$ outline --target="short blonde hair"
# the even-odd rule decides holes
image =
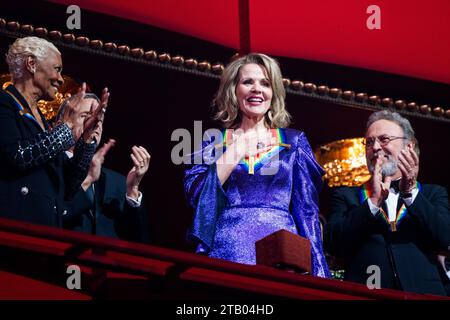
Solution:
[[[52,50],[60,55],[60,52],[55,45],[48,41],[44,39],[36,37],[25,37],[23,38],[18,38],[13,44],[9,46],[9,49],[6,55],[6,61],[8,65],[11,76],[13,81],[20,79],[24,76],[25,72],[25,62],[28,57],[32,56],[36,58],[38,62],[44,60],[47,56],[50,50]]]
[[[213,102],[218,110],[213,119],[222,121],[225,128],[233,128],[240,124],[241,120],[239,111],[239,107],[235,91],[239,80],[239,71],[244,65],[251,64],[256,64],[262,66],[266,71],[273,93],[270,109],[265,116],[265,122],[271,128],[284,128],[290,125],[291,117],[285,107],[285,100],[286,94],[282,79],[281,71],[278,62],[274,59],[264,54],[256,53],[252,53],[239,58],[227,65],[222,75],[219,89]]]

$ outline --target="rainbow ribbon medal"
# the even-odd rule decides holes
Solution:
[[[278,153],[285,148],[290,148],[290,145],[286,143],[287,140],[283,129],[279,128],[277,129],[271,129],[272,136],[276,138],[277,144],[270,149],[266,151],[259,153],[255,156],[246,157],[240,161],[240,165],[244,166],[247,169],[248,173],[252,175],[258,170],[272,157]],[[227,146],[227,142],[232,141],[232,137],[233,129],[226,129],[224,132],[224,145]]]
[[[398,211],[395,220],[393,221],[390,220],[388,215],[383,208],[380,208],[381,215],[384,221],[389,225],[392,232],[396,232],[398,227],[400,223],[406,215],[407,211],[406,204],[405,206],[404,202]],[[360,201],[361,203],[365,201],[370,196],[367,188],[365,184],[360,188]],[[416,181],[416,186],[419,190],[420,192],[421,188],[421,185],[417,182]]]

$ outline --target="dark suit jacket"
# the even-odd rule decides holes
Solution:
[[[407,208],[407,214],[398,227],[397,232],[391,232],[379,214],[375,216],[371,213],[367,201],[360,203],[359,193],[361,188],[353,187],[342,187],[334,189],[332,193],[331,211],[328,216],[325,244],[329,252],[338,257],[344,258],[345,264],[345,279],[365,284],[368,278],[373,273],[367,271],[368,266],[373,265],[379,266],[381,271],[381,288],[395,288],[411,292],[446,295],[439,274],[434,251],[447,249],[450,243],[450,212],[447,192],[445,188],[435,185],[423,185],[422,189],[418,194],[411,206]]]
[[[86,175],[88,167],[78,166],[80,163],[75,164],[76,159],[65,162],[64,150],[74,144],[70,129],[64,125],[52,131],[43,131],[36,121],[24,115],[11,95],[3,90],[0,90],[0,216],[49,226],[61,226],[61,218],[64,196],[73,194],[76,186],[80,185]],[[12,84],[7,89],[24,106],[24,110],[30,112],[27,102]],[[85,147],[91,150],[84,154],[87,158],[91,158],[96,145]],[[46,125],[45,119],[41,116]]]
[[[92,201],[87,192],[81,189],[72,200],[65,203],[65,211],[63,215],[63,227],[67,229],[123,239],[124,240],[148,243],[148,222],[145,210],[142,202],[140,207],[134,208],[127,203],[126,198],[126,178],[122,175],[114,171],[102,167],[101,175],[99,179],[94,185],[95,194],[94,198],[95,202],[95,210]]]

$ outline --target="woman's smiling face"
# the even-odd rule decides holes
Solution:
[[[257,64],[247,64],[242,66],[239,72],[239,79],[236,88],[236,96],[241,114],[249,118],[259,118],[265,115],[270,108],[273,92],[270,82],[267,76],[267,72],[264,67]]]

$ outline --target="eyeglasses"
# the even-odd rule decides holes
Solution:
[[[378,139],[378,141],[381,147],[383,147],[390,143],[392,141],[398,139],[408,139],[404,137],[391,136],[387,135],[381,135],[377,137],[372,137],[366,138],[363,140],[363,144],[367,147],[373,147],[373,146]]]

